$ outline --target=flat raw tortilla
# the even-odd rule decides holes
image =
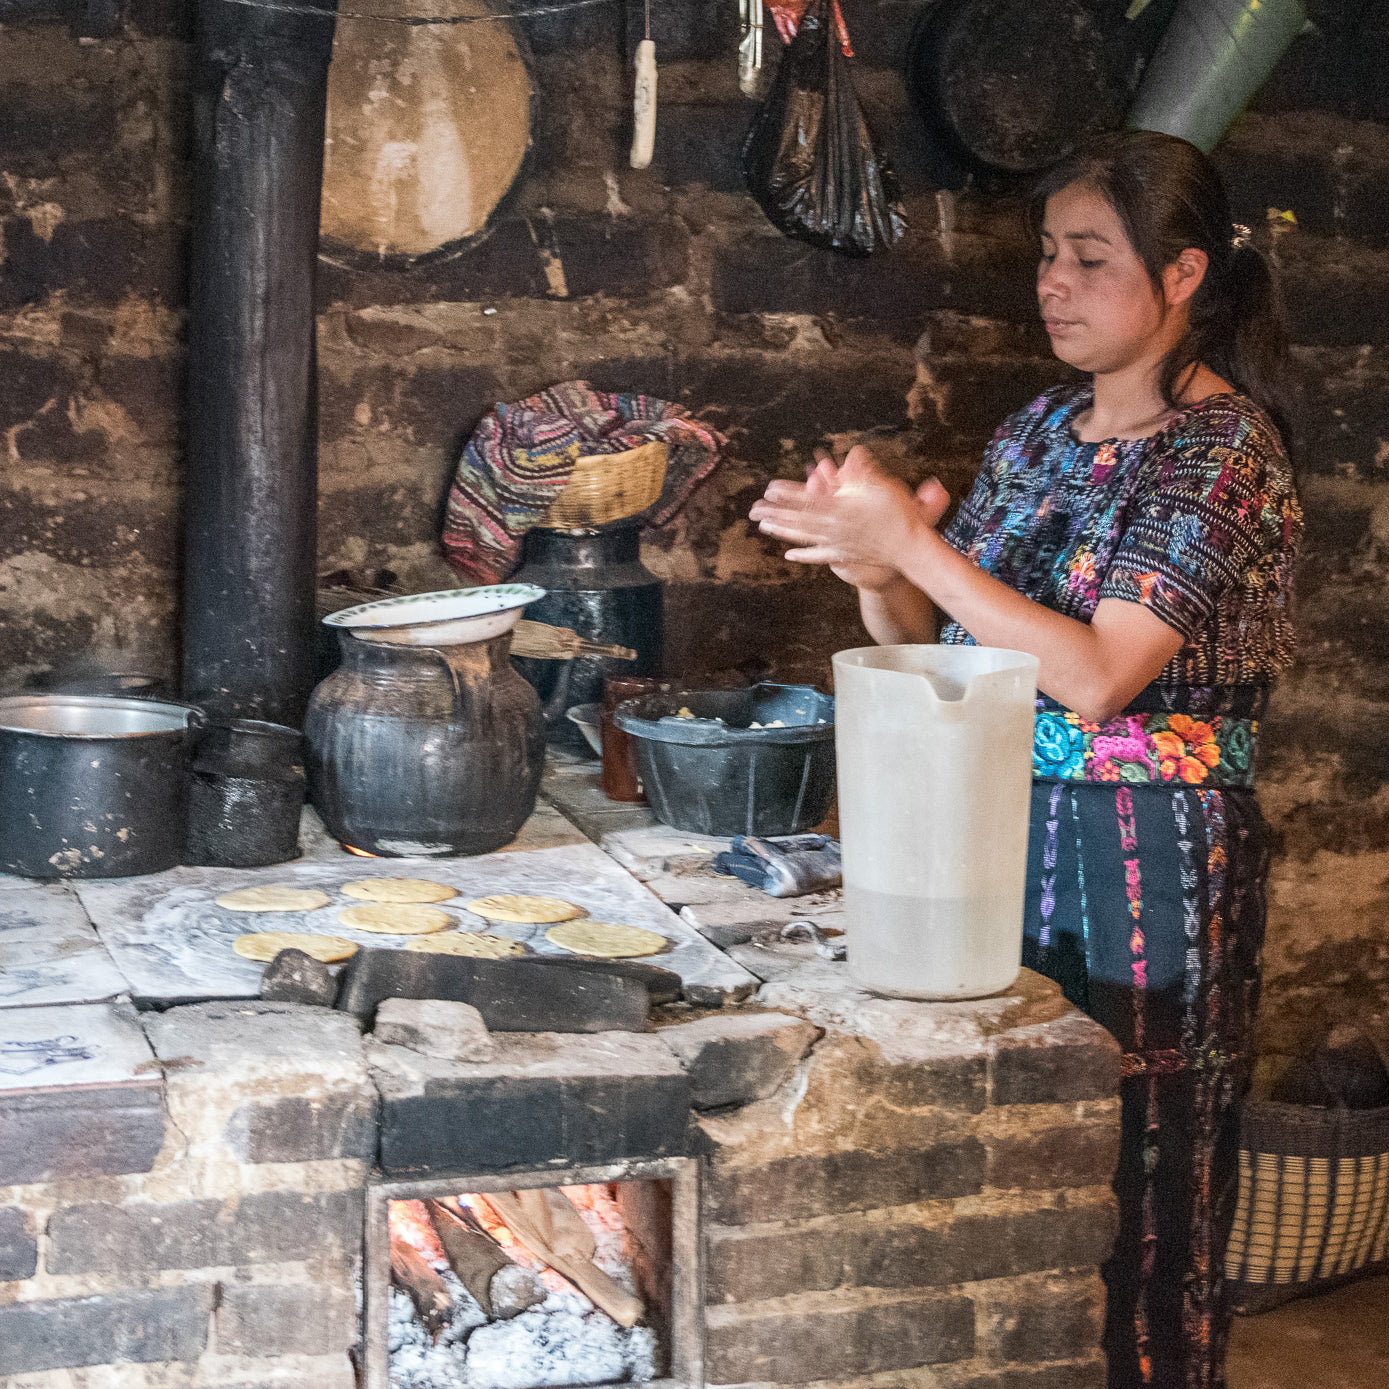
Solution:
[[[498,894],[477,899],[466,904],[468,910],[486,919],[514,923],[544,923],[561,922],[585,915],[583,908],[558,898],[507,894]]]
[[[345,883],[341,890],[344,895],[365,902],[396,904],[414,904],[443,902],[457,895],[457,889],[436,881],[407,878],[368,878]]]
[[[341,925],[361,931],[400,935],[423,935],[448,929],[456,924],[456,918],[435,906],[395,903],[372,903],[342,909],[338,914],[338,920]]]
[[[324,963],[333,963],[348,959],[358,951],[356,944],[344,938],[326,935],[284,932],[261,932],[242,935],[233,943],[233,950],[241,957],[260,962],[269,962],[285,949],[297,949]]]
[[[573,953],[608,958],[623,958],[655,954],[672,944],[667,937],[646,929],[625,924],[598,922],[585,919],[562,923],[546,931],[546,938],[556,945]]]
[[[305,912],[315,910],[329,904],[331,898],[321,891],[294,888],[287,886],[262,886],[228,892],[215,897],[215,904],[228,910],[244,912]]]
[[[523,956],[529,953],[523,943],[508,938],[469,932],[451,932],[444,934],[422,936],[406,943],[404,950],[479,958],[505,958]]]

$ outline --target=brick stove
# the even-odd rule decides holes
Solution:
[[[614,835],[613,854],[707,937],[727,941],[726,963],[750,971],[748,989],[655,1009],[651,1032],[576,1034],[493,1033],[486,1058],[452,1062],[362,1033],[352,1015],[304,1005],[231,998],[138,1010],[122,995],[79,1003],[36,994],[32,1006],[0,1007],[0,1384],[9,1389],[386,1389],[390,1334],[388,1213],[392,1202],[584,1184],[613,1197],[637,1244],[669,1251],[636,1279],[658,1349],[646,1371],[669,1385],[1073,1389],[1102,1385],[1100,1265],[1113,1235],[1109,1174],[1118,1139],[1118,1048],[1036,975],[1001,997],[964,1004],[916,1004],[870,997],[810,945],[781,943],[757,924],[785,910],[682,861],[667,831]],[[19,931],[101,942],[64,889],[0,886],[0,950]],[[15,914],[35,890],[62,904],[46,924]],[[466,1370],[456,1389],[485,1389]]]

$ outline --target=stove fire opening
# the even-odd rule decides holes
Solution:
[[[452,1193],[386,1202],[390,1275],[387,1345],[390,1389],[551,1389],[667,1380],[670,1375],[673,1278],[671,1182],[660,1180],[631,1180],[506,1191]]]

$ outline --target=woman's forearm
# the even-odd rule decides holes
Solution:
[[[1152,616],[1125,603],[1125,631],[1108,634],[1098,622],[1087,623],[1062,615],[1022,595],[974,565],[931,531],[925,529],[898,562],[902,573],[981,644],[1025,651],[1039,658],[1038,689],[1089,719],[1109,718],[1152,680],[1180,644],[1180,636]]]
[[[904,577],[900,576],[882,589],[859,589],[861,618],[873,641],[880,645],[932,642],[935,636],[936,618],[934,605],[921,589]]]

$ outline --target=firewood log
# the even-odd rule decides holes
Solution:
[[[564,1256],[591,1260],[596,1251],[596,1238],[568,1197],[555,1187],[517,1191],[512,1193],[529,1219],[552,1249]]]
[[[588,1258],[564,1254],[552,1247],[546,1236],[546,1231],[535,1224],[518,1198],[519,1193],[488,1193],[482,1197],[501,1220],[530,1251],[573,1284],[599,1308],[621,1326],[631,1328],[642,1316],[645,1310],[642,1300],[627,1292]]]
[[[451,1268],[488,1317],[494,1316],[490,1288],[492,1279],[498,1271],[512,1262],[498,1244],[484,1233],[471,1229],[446,1206],[434,1199],[426,1202],[431,1223],[440,1240]]]
[[[436,1336],[446,1323],[452,1306],[452,1299],[442,1279],[417,1251],[402,1240],[392,1239],[390,1246],[390,1267],[393,1280],[410,1298],[422,1323],[432,1336]]]

